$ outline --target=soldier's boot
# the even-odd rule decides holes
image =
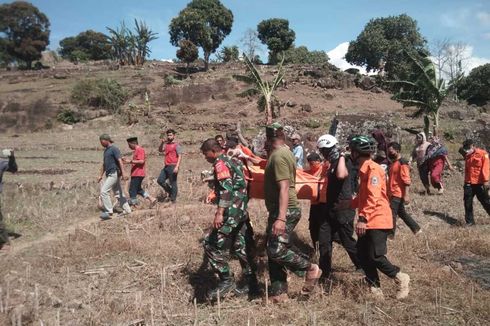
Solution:
[[[251,275],[246,275],[239,286],[235,289],[235,293],[240,296],[247,295],[251,298],[256,297],[261,295],[261,291],[260,288],[259,283],[255,274],[249,274]]]
[[[236,285],[232,274],[231,273],[227,273],[225,274],[220,274],[220,281],[215,289],[210,289],[207,294],[208,299],[213,300],[211,301],[217,300],[219,294],[220,299],[227,295],[229,293],[234,291],[236,287]]]

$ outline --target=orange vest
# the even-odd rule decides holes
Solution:
[[[406,161],[402,159],[393,162],[389,170],[389,179],[388,183],[389,185],[388,189],[391,197],[404,198],[405,194],[405,187],[411,185],[410,171],[410,167]]]
[[[362,164],[359,171],[359,191],[357,196],[352,201],[352,208],[358,208],[360,217],[364,217],[367,221],[367,229],[393,229],[393,219],[389,201],[388,199],[385,173],[382,167],[370,159]]]
[[[490,170],[489,155],[484,149],[475,148],[474,152],[467,155],[465,159],[465,183],[470,184],[484,184],[488,182],[490,178]]]

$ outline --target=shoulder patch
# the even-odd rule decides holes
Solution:
[[[377,176],[373,176],[372,178],[371,176],[371,185],[377,186],[379,183],[379,178]]]
[[[216,174],[217,180],[222,180],[226,179],[231,178],[231,174],[229,169],[225,162],[221,160],[218,160],[215,165],[214,168]]]

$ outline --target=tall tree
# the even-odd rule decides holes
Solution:
[[[60,42],[60,48],[59,53],[64,58],[73,61],[79,61],[83,58],[90,60],[100,60],[109,59],[111,56],[111,47],[108,38],[105,34],[91,30],[87,30],[78,34],[77,36],[64,38]]]
[[[45,14],[41,12],[38,8],[27,2],[19,1],[12,2],[14,3],[0,5],[0,51],[5,53],[2,57],[6,57],[18,60],[23,61],[29,70],[32,66],[32,62],[40,59],[49,42],[50,26],[49,20]]]
[[[205,70],[208,69],[210,55],[216,52],[223,40],[231,31],[233,20],[233,13],[228,9],[218,0],[193,0],[180,12],[178,16],[172,19],[169,28],[170,40],[172,45],[179,46],[179,42],[184,39],[189,40],[202,49],[204,53]]]
[[[345,57],[348,62],[352,64],[366,67],[366,71],[378,71],[383,67],[386,72],[388,79],[407,79],[413,68],[413,61],[407,56],[407,52],[416,53],[423,51],[427,53],[426,45],[426,41],[420,33],[416,21],[407,15],[403,14],[398,16],[392,16],[372,19],[366,25],[355,41],[351,41]]]
[[[258,24],[257,29],[258,37],[263,44],[266,44],[269,50],[269,63],[273,64],[277,63],[279,59],[278,54],[288,49],[293,45],[295,38],[295,32],[289,28],[289,21],[286,19],[276,18],[264,20]]]
[[[484,105],[487,103],[490,103],[490,62],[472,69],[468,76],[462,80],[458,89],[458,95],[462,98],[466,100],[471,104]]]
[[[261,43],[258,37],[258,33],[255,29],[250,28],[248,29],[247,29],[242,38],[240,41],[243,49],[246,56],[251,59],[252,62],[257,63],[255,60],[261,51]]]

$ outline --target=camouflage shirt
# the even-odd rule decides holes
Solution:
[[[219,207],[227,208],[232,207],[242,209],[246,209],[243,206],[246,201],[247,196],[246,181],[243,172],[243,166],[237,166],[238,162],[234,161],[222,154],[216,160],[213,165],[214,175],[214,190],[217,196],[217,203]]]

